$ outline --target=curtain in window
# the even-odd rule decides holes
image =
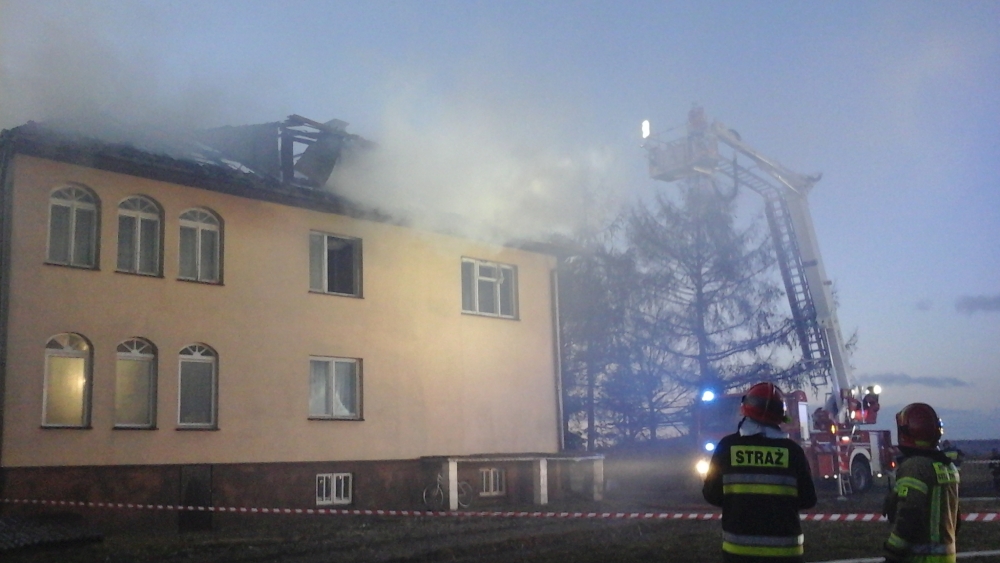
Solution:
[[[152,376],[152,362],[145,360],[136,360],[118,359],[116,369],[115,414],[115,424],[127,426],[148,426],[152,424],[151,410]]]
[[[310,399],[309,414],[315,416],[325,416],[329,415],[328,409],[329,363],[324,361],[318,361],[314,360],[310,362]]]
[[[86,394],[86,359],[56,356],[48,356],[47,361],[47,374],[45,404],[45,424],[54,425],[82,426],[86,424],[84,407]]]
[[[335,383],[335,400],[333,403],[333,415],[338,416],[355,416],[357,413],[356,396],[356,365],[352,362],[336,362],[335,367],[336,380]]]

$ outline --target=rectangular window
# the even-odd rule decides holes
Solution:
[[[48,261],[59,264],[68,264],[70,261],[70,243],[71,208],[66,206],[58,205],[51,205],[50,231],[49,252]]]
[[[136,251],[136,217],[125,215],[119,215],[118,222],[118,247],[117,270],[127,272],[132,271],[134,267],[134,258]]]
[[[76,209],[76,215],[73,252],[73,265],[93,266],[95,262],[95,250],[96,214],[94,210],[88,209]]]
[[[310,418],[323,418],[357,420],[361,418],[361,392],[360,361],[355,359],[310,358],[310,385],[309,414]]]
[[[361,243],[359,239],[341,237],[313,232],[310,236],[310,290],[320,292],[354,296],[361,296]]]
[[[47,355],[44,407],[44,426],[60,426],[83,427],[88,426],[87,397],[88,389],[86,359],[81,357],[70,357]]]
[[[480,496],[502,496],[506,494],[505,477],[505,470],[498,468],[483,468],[479,469],[481,480]]]
[[[140,239],[138,272],[146,274],[159,274],[159,222],[157,221],[144,218],[140,218],[139,229]]]
[[[517,318],[517,269],[513,266],[466,258],[462,258],[462,304],[464,312],[507,318]]]
[[[180,364],[180,375],[179,426],[183,427],[204,428],[215,428],[215,366],[213,362],[200,360],[182,360]]]
[[[155,380],[152,361],[137,359],[119,359],[117,360],[116,373],[115,408],[115,426],[126,428],[151,428],[154,423],[153,417],[155,396]]]
[[[197,255],[196,251],[197,247],[197,229],[183,226],[180,229],[180,268],[179,277],[186,279],[198,279],[198,272]]]
[[[118,220],[118,248],[117,267],[118,271],[154,275],[159,273],[159,222],[142,217],[120,214]],[[182,269],[186,267],[191,272],[193,267],[182,264]],[[184,236],[182,233],[182,246]]]
[[[352,487],[353,483],[352,474],[348,473],[333,473],[329,474],[318,474],[316,480],[316,505],[344,505],[351,504],[352,500]]]

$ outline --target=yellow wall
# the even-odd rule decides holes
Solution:
[[[556,370],[550,276],[555,260],[549,256],[333,214],[317,212],[19,155],[14,166],[11,281],[2,465],[17,466],[404,459],[422,456],[504,452],[556,452],[558,447]],[[94,349],[91,429],[42,429],[41,425],[45,343],[56,333],[77,332],[90,340]],[[100,270],[91,271],[45,264],[49,193],[71,181],[88,186],[101,198]],[[151,340],[159,349],[157,430],[112,430],[116,345],[132,336]],[[116,273],[117,204],[136,193],[155,199],[165,209],[163,278]],[[219,353],[218,431],[177,431],[178,351],[192,343],[207,343]],[[364,421],[307,420],[310,355],[362,358]],[[363,299],[308,292],[308,238],[310,229],[363,239]],[[178,215],[190,207],[210,208],[224,220],[223,286],[178,281]],[[511,263],[519,268],[519,321],[461,314],[461,256]]]

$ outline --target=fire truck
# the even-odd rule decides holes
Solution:
[[[806,391],[795,390],[785,395],[791,421],[782,428],[801,444],[810,461],[815,480],[835,483],[841,496],[870,489],[875,479],[892,470],[898,453],[888,430],[874,430],[865,428],[877,422],[880,388],[856,386],[847,360],[845,343],[838,323],[832,291],[824,269],[806,197],[822,176],[797,174],[743,142],[739,134],[719,121],[709,122],[700,106],[695,106],[689,111],[686,135],[666,141],[651,133],[649,121],[643,122],[643,147],[647,153],[650,177],[663,182],[689,181],[719,190],[721,186],[729,186],[733,198],[740,188],[746,188],[762,197],[766,220],[790,309],[801,354],[796,373],[815,390],[829,390],[825,401],[811,412]],[[719,391],[705,390],[695,408],[696,422],[692,432],[709,453],[721,437],[735,431],[742,394],[738,388]],[[707,459],[702,459],[702,467],[707,469]]]

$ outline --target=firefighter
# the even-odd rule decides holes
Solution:
[[[883,512],[892,524],[892,530],[884,545],[887,563],[954,563],[956,559],[956,533],[959,526],[959,472],[953,461],[937,448],[943,431],[941,422],[933,408],[925,403],[913,403],[903,408],[896,416],[899,446],[903,455],[896,471],[896,484],[886,499]]]
[[[703,488],[703,496],[709,503],[722,508],[723,558],[724,563],[785,562],[803,562],[804,545],[799,510],[814,506],[817,500],[808,462],[801,447],[778,427],[783,422],[788,422],[782,392],[774,384],[764,382],[753,385],[742,399],[740,413],[743,417],[735,432],[721,439],[713,455]]]

